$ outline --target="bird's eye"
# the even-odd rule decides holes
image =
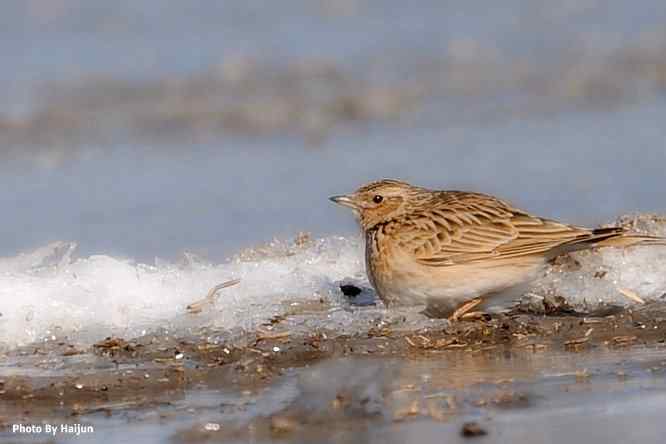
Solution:
[[[383,196],[379,195],[375,195],[373,198],[373,202],[377,204],[381,203],[383,200]]]

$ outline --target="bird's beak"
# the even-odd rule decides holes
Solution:
[[[346,195],[341,195],[337,196],[333,196],[329,198],[331,201],[339,205],[346,206],[354,209],[358,209],[358,206],[357,206],[352,198]]]

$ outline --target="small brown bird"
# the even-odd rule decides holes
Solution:
[[[591,229],[566,224],[532,215],[494,197],[480,193],[431,190],[396,180],[382,180],[364,185],[352,194],[331,197],[332,202],[352,208],[365,234],[367,274],[378,295],[386,305],[426,305],[426,314],[439,317],[452,315],[455,320],[476,306],[516,289],[534,279],[547,261],[560,254],[577,250],[609,246],[622,247],[640,244],[666,245],[666,239],[632,233],[621,227]]]

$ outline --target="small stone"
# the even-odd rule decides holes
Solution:
[[[461,431],[461,435],[467,438],[483,436],[487,435],[487,431],[480,426],[477,422],[468,422],[463,424]]]
[[[343,284],[339,286],[341,290],[345,296],[354,297],[358,296],[362,291],[362,289],[354,285],[348,284]]]
[[[218,432],[221,428],[220,424],[216,423],[206,423],[204,427],[205,430],[208,431]]]
[[[296,421],[291,418],[287,417],[280,416],[276,416],[271,419],[271,432],[275,435],[279,435],[288,434],[294,431],[297,427]]]

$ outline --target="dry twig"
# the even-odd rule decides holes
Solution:
[[[192,314],[196,314],[202,311],[204,306],[214,303],[217,295],[217,292],[222,289],[236,285],[240,283],[240,279],[233,279],[217,285],[215,287],[211,288],[205,298],[201,299],[190,304],[186,307],[187,311]]]

